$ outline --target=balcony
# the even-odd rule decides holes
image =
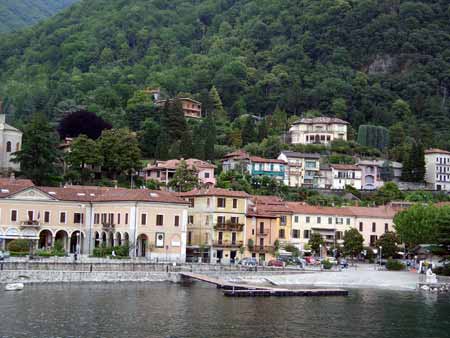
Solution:
[[[107,231],[111,231],[115,229],[115,224],[113,222],[109,222],[110,221],[106,222],[102,222],[102,226],[103,230]]]
[[[254,246],[252,251],[258,253],[266,253],[274,251],[272,246]]]
[[[243,246],[243,241],[234,241],[222,240],[218,240],[213,242],[213,245],[217,247],[224,247],[239,248]]]
[[[243,231],[244,227],[244,224],[236,223],[224,223],[226,224],[221,223],[217,223],[214,227],[215,230],[220,231],[234,231],[239,232]]]
[[[259,237],[265,237],[269,235],[270,231],[265,229],[264,231],[259,231],[255,234]]]
[[[41,224],[39,220],[25,220],[20,222],[20,226],[23,228],[38,228],[42,225]]]

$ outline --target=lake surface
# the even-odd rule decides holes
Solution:
[[[0,337],[127,337],[131,338],[168,337],[238,337],[242,338],[267,337],[343,338],[348,337],[432,337],[441,338],[450,337],[450,294],[439,295],[426,293],[368,290],[350,290],[350,297],[308,298],[225,298],[218,289],[198,283],[188,286],[163,283],[145,284],[130,283],[126,284],[113,284],[29,285],[21,292],[0,292]]]

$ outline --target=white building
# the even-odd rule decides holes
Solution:
[[[354,165],[346,164],[330,164],[332,181],[331,185],[331,189],[342,190],[348,185],[353,187],[356,189],[360,190],[362,186],[362,179],[361,170],[358,166]]]
[[[426,168],[425,181],[432,186],[434,190],[441,190],[450,191],[450,152],[444,150],[438,149],[429,149],[425,151],[425,166]]]
[[[347,126],[349,123],[338,118],[324,117],[316,117],[314,118],[303,118],[294,123],[290,129],[291,143],[294,144],[324,144],[326,145],[337,139],[343,140],[347,140]]]
[[[11,170],[16,171],[20,170],[20,164],[11,162],[12,156],[13,153],[21,149],[22,139],[22,132],[19,130],[9,125],[5,121],[6,117],[4,114],[0,114],[0,171],[4,173],[11,171]],[[0,102],[0,112],[1,110],[1,100]]]
[[[293,187],[297,187],[304,186],[314,188],[319,188],[320,154],[301,153],[289,151],[282,151],[278,157],[278,159],[287,163],[284,184]]]
[[[403,165],[398,162],[389,161],[385,160],[359,160],[356,165],[361,169],[362,175],[362,189],[367,190],[374,190],[379,188],[384,185],[383,174],[383,170],[389,170],[391,175],[390,181],[395,182],[399,182],[402,172]],[[385,167],[387,163],[388,167],[386,169]]]

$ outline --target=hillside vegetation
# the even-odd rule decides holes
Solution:
[[[10,32],[19,30],[27,26],[33,25],[42,20],[51,16],[79,0],[0,0],[0,32]]]
[[[390,146],[397,160],[413,140],[422,142],[424,146],[450,147],[449,111],[450,67],[450,6],[447,0],[404,1],[400,0],[230,0],[97,0],[80,2],[59,15],[40,24],[31,30],[0,38],[0,93],[6,100],[5,108],[16,121],[25,120],[34,111],[43,111],[52,119],[58,119],[62,112],[82,104],[117,126],[129,126],[138,131],[146,115],[138,119],[130,112],[130,99],[136,96],[137,91],[146,87],[161,87],[165,96],[191,95],[204,103],[207,111],[211,88],[216,87],[230,122],[245,114],[269,116],[276,110],[292,115],[333,115],[348,120],[356,130],[361,124],[373,124],[388,127],[391,135]],[[227,137],[219,137],[217,142],[226,145],[245,145],[245,140],[231,140],[234,134],[231,130]]]

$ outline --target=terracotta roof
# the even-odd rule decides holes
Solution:
[[[249,158],[250,155],[246,152],[243,150],[239,149],[239,150],[229,153],[225,154],[224,157],[225,158],[238,158],[242,159]]]
[[[339,170],[352,170],[361,171],[361,170],[358,166],[349,164],[330,164],[330,167]]]
[[[399,211],[398,209],[396,210],[388,206],[381,206],[377,207],[349,207],[349,209],[353,212],[354,216],[361,217],[383,218],[393,218]]]
[[[156,164],[152,165],[148,165],[144,170],[146,171],[160,169],[169,169],[176,170],[179,165],[180,165],[181,161],[182,160],[175,159],[171,159],[173,160],[163,161],[157,161]],[[186,159],[185,161],[189,169],[192,169],[193,167],[207,169],[207,168],[214,169],[216,168],[216,166],[207,162],[201,160],[190,158],[191,159]]]
[[[443,154],[450,155],[450,152],[448,151],[435,148],[431,148],[433,149],[428,149],[423,152],[426,154]]]
[[[316,153],[304,153],[289,151],[282,151],[281,153],[286,155],[287,157],[296,158],[307,158],[320,159],[320,154]]]
[[[372,207],[344,207],[340,208],[336,207],[325,207],[315,206],[293,202],[288,202],[289,208],[295,213],[305,214],[310,215],[321,215],[338,216],[357,217],[380,218],[393,218],[399,210],[392,208],[388,206]]]
[[[34,186],[33,182],[31,180],[27,179],[2,178],[0,178],[0,198],[2,197],[6,197],[13,194],[17,193],[30,187]]]
[[[302,118],[294,123],[294,125],[297,124],[349,124],[349,123],[341,119],[332,117],[315,117],[313,118]]]
[[[269,204],[285,204],[285,203],[281,197],[277,196],[268,196],[258,195],[254,195],[251,197],[251,201],[254,203]]]
[[[286,162],[282,160],[274,159],[268,159],[256,156],[250,156],[249,158],[251,162],[264,163],[276,163],[285,164]]]
[[[241,191],[234,191],[226,189],[220,188],[207,188],[205,189],[195,189],[191,191],[187,192],[180,193],[176,194],[181,197],[189,197],[212,196],[235,197],[240,198],[247,198],[251,196],[245,192]]]
[[[157,191],[145,189],[130,189],[106,187],[80,186],[69,186],[65,187],[35,187],[58,200],[67,201],[90,202],[101,202],[122,201],[126,202],[130,201],[147,202],[172,203],[179,204],[186,204],[186,202],[173,193],[161,191]]]

